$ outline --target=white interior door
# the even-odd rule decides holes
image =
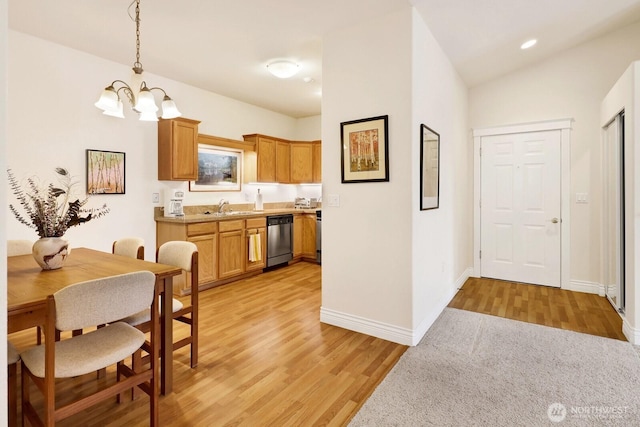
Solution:
[[[534,284],[560,287],[561,243],[561,131],[542,131],[490,136],[483,136],[481,140],[481,206],[480,210],[481,232],[481,276]]]

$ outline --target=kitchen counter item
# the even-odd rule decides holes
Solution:
[[[299,209],[306,209],[310,208],[310,201],[308,198],[300,197],[296,197],[295,201],[294,202],[294,208]]]
[[[258,211],[262,211],[263,209],[263,200],[261,192],[260,194],[260,189],[257,190],[255,205],[255,210]]]

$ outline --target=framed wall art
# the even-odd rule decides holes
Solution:
[[[388,133],[388,115],[345,122],[341,122],[341,135],[342,183],[373,182],[389,182]]]
[[[440,135],[422,123],[420,127],[421,142],[420,140],[420,169],[421,173],[420,184],[420,209],[425,210],[439,208],[439,161]]]
[[[88,194],[125,194],[125,152],[102,151],[102,150],[86,149],[87,178],[86,182]]]
[[[189,181],[189,191],[240,191],[242,180],[242,150],[236,150],[204,144],[199,144],[198,149],[198,179],[195,181]]]

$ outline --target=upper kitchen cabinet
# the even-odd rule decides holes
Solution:
[[[321,183],[322,177],[322,168],[321,170],[322,162],[322,148],[321,141],[313,141],[313,183]]]
[[[244,141],[254,143],[257,158],[255,162],[257,171],[255,181],[260,182],[294,183],[304,183],[321,182],[321,150],[320,141],[304,141],[298,142],[257,134],[243,135]],[[253,181],[249,178],[247,182]]]
[[[310,142],[293,142],[291,145],[290,165],[291,163],[291,178],[290,182],[295,183],[309,183],[313,182],[313,153],[314,155],[313,144]]]
[[[287,141],[272,137],[257,134],[243,135],[244,141],[255,143],[256,161],[256,182],[289,182],[290,167],[289,164],[289,147]]]
[[[183,118],[165,119],[158,120],[158,180],[173,180],[182,181],[197,180],[198,176],[198,127],[199,121]]]
[[[285,141],[277,141],[276,148],[276,182],[281,183],[287,183],[291,182],[291,164],[290,160],[291,156],[291,146],[289,142]]]

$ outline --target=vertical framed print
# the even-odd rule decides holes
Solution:
[[[421,123],[420,130],[421,139],[420,144],[420,169],[421,173],[420,182],[420,209],[423,210],[435,209],[439,207],[439,167],[440,135],[436,132],[425,125]]]

